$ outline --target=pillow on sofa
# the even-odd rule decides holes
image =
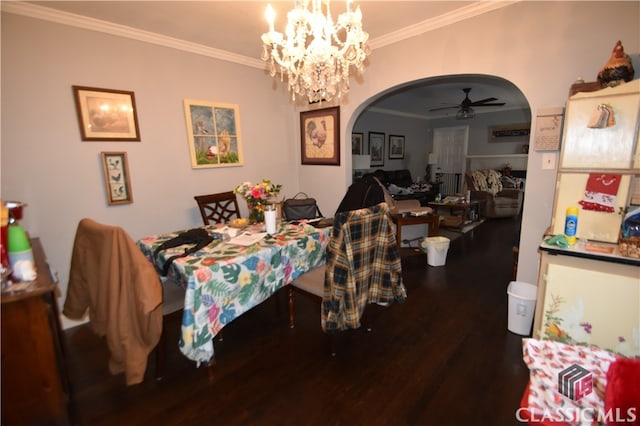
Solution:
[[[471,172],[471,179],[473,184],[474,190],[479,191],[483,191],[488,192],[494,195],[501,191],[503,187],[501,180],[501,174],[495,170],[490,169],[488,170],[476,170]]]

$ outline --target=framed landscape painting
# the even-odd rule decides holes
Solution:
[[[137,117],[134,92],[130,91],[116,90],[79,86],[72,86],[82,141],[140,141],[140,135]]]
[[[363,146],[363,133],[359,133],[356,132],[352,133],[352,155],[360,155],[364,153]]]
[[[405,140],[404,136],[390,135],[389,138],[389,159],[403,159],[404,157],[405,144]]]
[[[384,158],[385,134],[378,132],[369,132],[369,153],[371,156],[371,161],[370,165],[373,167],[384,166]]]
[[[242,143],[241,139],[239,109],[238,105],[192,100],[186,99],[184,104],[188,134],[188,139],[192,168],[230,167],[243,165]]]

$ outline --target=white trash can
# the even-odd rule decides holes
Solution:
[[[507,289],[508,299],[508,330],[516,334],[527,336],[530,335],[535,308],[537,295],[537,286],[525,282],[511,281]]]
[[[423,250],[427,255],[427,263],[431,266],[440,266],[445,265],[450,241],[447,237],[435,236],[433,237],[425,237],[421,244]]]

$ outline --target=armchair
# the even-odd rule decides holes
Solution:
[[[520,214],[524,196],[524,191],[518,187],[508,188],[502,182],[500,173],[494,170],[488,170],[484,171],[474,171],[466,173],[467,188],[469,189],[471,201],[478,201],[480,206],[480,216],[487,218],[492,218],[513,217]]]

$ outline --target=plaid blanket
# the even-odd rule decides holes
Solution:
[[[394,227],[387,204],[381,203],[373,207],[336,214],[331,238],[327,247],[325,284],[322,308],[322,328],[326,332],[360,327],[360,319],[367,303],[376,303],[380,305],[387,305],[394,302],[403,302],[406,298],[406,292],[402,280],[402,272],[399,251],[397,246]]]

